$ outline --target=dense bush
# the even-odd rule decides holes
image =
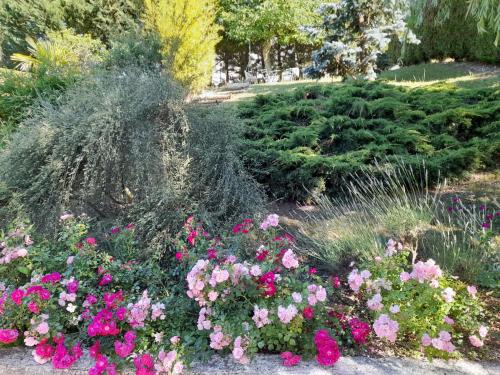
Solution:
[[[378,83],[355,83],[349,84],[301,88],[290,94],[259,96],[252,102],[243,104],[240,108],[240,117],[246,121],[244,156],[244,161],[258,181],[266,185],[270,194],[280,197],[303,199],[310,197],[311,192],[337,193],[347,175],[372,164],[376,158],[392,162],[403,160],[406,164],[416,166],[425,160],[431,184],[440,176],[457,176],[467,171],[495,166],[500,157],[499,118],[500,99],[495,89],[470,90],[460,89],[440,84],[417,89],[409,89]]]
[[[188,160],[184,150],[188,128],[188,122],[181,105],[181,91],[164,75],[156,71],[144,71],[137,68],[106,71],[91,76],[66,92],[64,96],[54,105],[42,102],[14,135],[1,158],[2,179],[10,190],[20,193],[22,202],[33,222],[41,227],[67,209],[103,218],[116,217],[117,212],[125,212],[138,204],[162,195],[173,196],[184,182]]]
[[[192,110],[190,114],[192,126],[184,110],[183,91],[164,74],[153,68],[133,66],[97,70],[70,89],[54,104],[43,102],[33,108],[32,113],[23,123],[0,158],[1,180],[7,190],[22,206],[38,230],[48,230],[47,225],[67,209],[77,213],[84,212],[96,220],[93,225],[132,220],[141,228],[142,244],[164,250],[164,244],[177,228],[180,210],[196,210],[212,224],[217,225],[258,211],[265,201],[256,184],[243,170],[239,156],[237,139],[229,119]],[[128,61],[135,60],[135,54],[127,52],[121,55]]]
[[[376,336],[393,343],[397,340],[405,341],[405,345],[421,348],[427,357],[438,357],[449,358],[456,351],[456,347],[470,344],[476,347],[483,347],[483,340],[487,335],[488,329],[484,322],[485,317],[482,302],[478,300],[476,286],[467,285],[445,274],[432,259],[413,263],[410,271],[408,263],[409,252],[405,251],[402,244],[389,239],[384,257],[378,257],[366,264],[367,268],[361,272],[355,269],[349,274],[348,281],[351,288],[363,300],[375,318],[373,326]]]

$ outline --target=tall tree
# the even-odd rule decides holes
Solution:
[[[320,49],[313,52],[314,65],[307,70],[310,75],[318,77],[328,73],[340,75],[344,77],[362,75],[368,79],[373,79],[375,75],[374,69],[378,54],[387,49],[391,40],[395,36],[408,39],[412,42],[418,42],[415,36],[406,26],[407,8],[404,2],[393,0],[341,0],[336,3],[322,4],[321,11],[324,20],[321,30],[316,30],[317,34],[324,33],[324,44]]]
[[[271,70],[271,51],[275,42],[285,46],[294,43],[306,42],[309,38],[303,28],[319,23],[320,17],[315,11],[320,4],[320,0],[220,0],[221,10],[220,16],[227,38],[243,43],[257,44],[261,47],[265,66],[267,70]]]
[[[456,11],[457,4],[466,8],[466,16],[464,21],[471,21],[476,22],[479,33],[494,33],[495,37],[494,42],[496,46],[500,43],[500,2],[497,0],[468,0],[461,5],[455,0],[407,0],[411,6],[412,12],[412,21],[419,27],[424,21],[424,14],[431,8],[436,9],[434,22],[436,25],[445,24]]]
[[[210,80],[215,60],[215,47],[219,40],[219,26],[215,24],[216,8],[216,0],[145,0],[145,9],[144,20],[147,29],[158,33],[162,41],[164,58],[166,59],[166,66],[170,68],[174,76],[178,80],[186,87],[195,92],[201,90]]]

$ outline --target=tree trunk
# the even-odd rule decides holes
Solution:
[[[225,54],[224,57],[225,57],[224,60],[225,73],[226,79],[226,84],[230,83],[229,82],[230,77],[229,66],[229,54]]]
[[[267,72],[268,77],[272,69],[271,53],[272,47],[273,45],[272,40],[267,40],[262,43],[262,53],[264,66]]]
[[[277,48],[277,58],[279,73],[279,81],[282,81],[283,77],[282,76],[282,60],[281,51],[281,47],[278,43]]]

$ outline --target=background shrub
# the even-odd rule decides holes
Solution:
[[[415,89],[390,86],[383,83],[356,83],[302,88],[292,93],[258,97],[252,102],[241,105],[239,116],[245,120],[243,157],[246,165],[258,181],[265,185],[272,196],[296,199],[306,199],[311,197],[310,192],[338,193],[345,177],[373,163],[376,158],[394,162],[402,158],[407,165],[417,166],[425,159],[430,183],[435,182],[440,173],[444,176],[457,176],[466,171],[494,167],[500,156],[500,141],[498,129],[500,103],[498,93],[495,89],[467,90],[450,86],[436,85]]]
[[[181,105],[181,91],[164,75],[156,71],[141,70],[136,67],[122,70],[113,70],[99,73],[88,78],[69,90],[55,105],[43,101],[24,122],[9,144],[1,160],[2,177],[10,191],[20,192],[20,198],[32,221],[40,227],[53,220],[66,209],[108,219],[124,213],[139,202],[143,202],[152,196],[152,191],[173,194],[183,186],[186,174],[187,158],[185,146],[188,123]]]
[[[441,7],[434,4],[429,4],[417,13],[411,22],[410,26],[422,43],[415,45],[405,45],[403,49],[402,58],[406,64],[413,64],[437,58],[441,59],[449,57],[457,59],[464,59],[474,61],[481,61],[489,63],[498,63],[500,59],[500,46],[494,44],[497,36],[495,31],[489,29],[485,32],[479,33],[477,23],[472,15],[468,14],[469,4],[467,0],[448,1],[447,18],[441,21]],[[396,42],[391,50],[394,60],[398,59],[401,55]],[[417,18],[422,18],[420,23]]]
[[[105,54],[103,43],[92,39],[87,35],[77,35],[70,30],[55,32],[49,32],[47,39],[34,40],[29,38],[30,49],[28,54],[13,54],[13,59],[23,71],[4,69],[0,70],[0,148],[8,135],[16,128],[17,124],[30,114],[32,104],[41,96],[46,102],[53,103],[60,96],[62,91],[76,82],[91,71],[101,61]]]

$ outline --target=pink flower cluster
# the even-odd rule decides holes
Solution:
[[[311,306],[315,306],[318,302],[325,302],[327,297],[326,289],[323,287],[319,285],[312,284],[307,286],[308,292],[308,302]]]
[[[130,304],[127,306],[128,310],[128,315],[127,320],[133,328],[144,327],[144,323],[148,317],[150,306],[151,308],[151,300],[148,296],[147,290],[145,290],[142,295],[140,299],[134,304]],[[163,310],[161,308],[162,304],[155,306],[154,315],[155,319],[163,314]]]
[[[64,335],[60,334],[52,339],[56,345],[55,348],[49,343],[48,339],[42,339],[33,352],[34,359],[37,363],[42,364],[52,360],[53,367],[57,369],[66,369],[70,367],[84,354],[79,343],[75,344],[69,351],[64,342]]]
[[[332,366],[339,360],[340,356],[340,351],[338,347],[337,343],[329,334],[328,330],[318,330],[314,337],[314,342],[317,350],[317,354],[316,359],[319,364],[325,366]]]
[[[271,323],[271,321],[269,318],[269,313],[268,309],[264,308],[259,308],[259,306],[255,305],[254,308],[254,314],[252,318],[252,319],[255,323],[257,327],[257,328],[261,328],[266,325]]]
[[[146,353],[141,355],[134,358],[133,362],[136,369],[136,375],[154,375],[156,374],[154,368],[154,361],[151,355],[150,355]]]
[[[0,252],[1,255],[0,260],[0,265],[3,264],[7,264],[14,260],[18,258],[27,257],[28,253],[27,249],[23,247],[18,247],[11,249],[7,247],[4,247]]]
[[[266,219],[261,223],[260,227],[262,230],[266,230],[270,227],[277,227],[279,224],[279,216],[276,214],[271,214],[266,217]]]
[[[183,363],[179,360],[177,351],[173,350],[166,352],[161,350],[158,355],[159,361],[155,364],[155,368],[157,372],[157,375],[163,374],[168,375],[172,374],[173,375],[181,374],[184,367]]]
[[[369,309],[375,311],[381,311],[384,305],[380,302],[382,302],[382,297],[380,293],[376,293],[372,298],[367,301],[367,305]]]
[[[245,340],[240,336],[238,336],[234,341],[233,349],[232,354],[233,354],[233,358],[239,362],[241,364],[247,364],[249,363],[249,359],[247,355],[245,353]]]
[[[353,269],[348,276],[348,283],[351,289],[356,293],[358,292],[363,283],[371,277],[371,274],[368,270],[364,270],[360,272],[359,273],[357,269]]]
[[[280,356],[283,360],[283,365],[286,367],[291,367],[295,366],[299,364],[301,360],[301,356],[299,355],[295,355],[291,352],[287,351],[281,353]]]
[[[488,328],[485,326],[480,326],[479,330],[479,334],[480,338],[475,335],[473,335],[469,336],[469,341],[473,346],[477,347],[481,347],[484,345],[483,339],[487,336],[488,332]]]
[[[385,338],[391,342],[395,343],[397,333],[399,330],[399,325],[396,321],[392,320],[389,316],[385,314],[381,314],[375,321],[373,327],[376,335],[381,338]]]
[[[389,257],[392,256],[397,253],[398,250],[402,250],[403,248],[403,244],[395,241],[393,239],[389,239],[386,245],[386,251],[385,256]]]
[[[282,306],[278,306],[278,310],[277,314],[280,320],[283,324],[289,324],[297,314],[299,312],[298,311],[295,305],[290,305],[286,307],[286,308]]]
[[[125,358],[130,355],[133,351],[135,347],[135,342],[136,336],[135,332],[131,331],[129,331],[125,333],[124,337],[124,341],[115,340],[114,342],[114,346],[115,352],[119,357],[124,358]]]
[[[299,262],[297,257],[291,249],[288,249],[284,254],[282,259],[282,263],[285,268],[289,269],[298,268],[299,266]]]
[[[213,332],[209,335],[210,341],[210,347],[216,350],[221,350],[231,344],[232,339],[230,335],[225,335],[222,331],[222,327],[220,326],[214,326],[214,328]]]
[[[442,271],[439,266],[435,262],[434,260],[430,259],[425,262],[420,261],[413,265],[413,269],[410,275],[411,278],[416,280],[421,283],[425,281],[431,282],[436,279],[440,278],[442,275]]]
[[[442,296],[445,301],[445,302],[450,303],[454,301],[454,296],[455,298],[456,293],[452,288],[448,287],[442,291]]]
[[[451,353],[455,350],[455,346],[451,342],[451,334],[444,330],[440,332],[438,337],[432,339],[426,332],[422,337],[421,342],[424,347],[432,345],[436,349],[447,352]]]

